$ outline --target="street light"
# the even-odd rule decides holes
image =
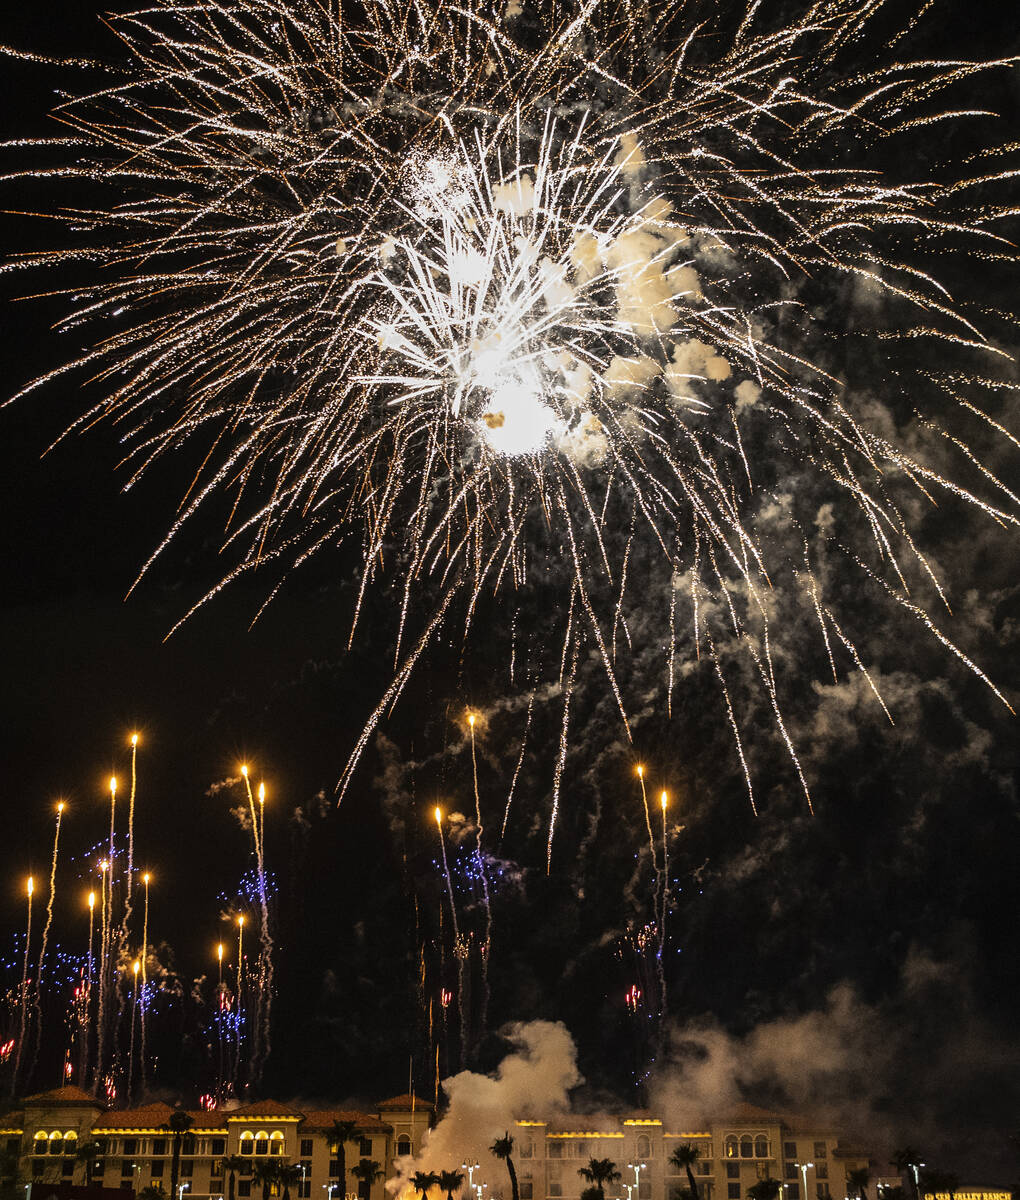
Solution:
[[[469,1189],[474,1189],[473,1178],[474,1171],[478,1169],[480,1165],[476,1160],[472,1165],[465,1161],[461,1165],[462,1169],[467,1171],[468,1175],[468,1185]]]
[[[186,1182],[179,1185],[177,1191],[178,1195],[177,1200],[183,1200],[183,1195],[186,1190],[190,1190],[190,1184]]]
[[[803,1187],[802,1200],[808,1200],[807,1187],[807,1170],[814,1167],[814,1162],[810,1162],[796,1164],[801,1173],[803,1182]]]
[[[327,1200],[332,1200],[333,1192],[339,1185],[336,1183],[328,1183],[322,1185],[323,1189],[327,1191]]]
[[[647,1164],[643,1162],[638,1163],[628,1163],[628,1169],[634,1170],[635,1180],[633,1187],[634,1193],[640,1196],[640,1171],[646,1168]]]

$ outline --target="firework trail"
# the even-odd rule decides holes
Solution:
[[[101,881],[100,962],[98,976],[96,1030],[96,1065],[94,1077],[94,1085],[97,1090],[101,1085],[104,1062],[105,1038],[104,1032],[106,1013],[106,979],[109,968],[108,957],[108,937],[110,921],[110,906],[107,887],[109,878],[112,873],[110,862],[105,860],[100,865]]]
[[[671,630],[662,672],[672,710],[678,592],[689,594],[694,657],[706,646],[753,803],[741,731],[745,686],[758,688],[810,806],[809,783],[790,730],[772,626],[802,617],[815,625],[838,673],[866,670],[864,657],[824,592],[822,570],[793,571],[785,542],[831,503],[840,529],[811,548],[812,558],[839,563],[882,603],[890,602],[1005,699],[914,597],[948,598],[915,536],[923,512],[949,497],[1014,530],[1020,523],[1018,498],[957,430],[942,430],[930,417],[948,390],[980,431],[997,430],[996,389],[1018,390],[984,368],[1007,358],[977,323],[993,316],[954,298],[938,279],[940,261],[1009,261],[1014,249],[995,229],[1017,209],[995,197],[1016,176],[1011,147],[991,140],[968,162],[909,177],[919,136],[989,118],[952,95],[1008,61],[899,59],[931,7],[923,1],[901,21],[882,0],[809,0],[801,7],[667,0],[652,12],[627,0],[506,6],[370,0],[353,14],[312,0],[186,0],[108,18],[128,59],[96,92],[59,103],[65,136],[45,142],[57,164],[12,172],[108,190],[112,202],[58,210],[78,237],[73,249],[26,254],[14,266],[72,271],[66,326],[95,331],[88,351],[23,390],[80,368],[106,392],[72,429],[104,417],[118,421],[133,482],[154,462],[196,440],[204,463],[149,565],[222,490],[231,494],[226,584],[260,570],[280,579],[320,549],[346,540],[363,547],[351,639],[373,587],[395,594],[394,676],[357,737],[339,784],[341,796],[371,735],[442,631],[459,621],[466,638],[481,598],[536,586],[550,558],[570,569],[556,610],[561,639],[535,650],[533,679],[559,677],[564,704],[547,849],[551,853],[578,661],[594,654],[629,733],[621,659],[639,624]],[[883,297],[882,324],[858,333],[889,360],[879,399],[841,383],[823,310],[851,287]],[[627,585],[631,548],[651,550],[640,594]],[[908,434],[893,433],[903,403],[919,414]],[[777,499],[790,493],[794,515],[776,517]]]
[[[664,955],[666,936],[666,917],[668,898],[668,854],[666,820],[668,793],[663,789],[660,798],[662,821],[662,835],[663,861],[658,911],[656,917],[659,927],[659,941],[656,956],[660,993],[660,1016],[664,1017],[667,1012],[667,988],[665,972]]]
[[[33,876],[29,876],[26,884],[27,900],[27,911],[26,934],[19,1002],[19,1029],[11,1082],[11,1097],[13,1098],[16,1094],[23,1045],[26,1034],[27,1000],[28,992],[28,968],[30,948],[32,919],[32,905],[34,886]]]
[[[133,1081],[135,1054],[135,1030],[137,1022],[139,996],[138,995],[140,960],[135,960],[132,965],[132,999],[130,1009],[131,1022],[129,1044],[127,1094],[127,1102],[129,1106],[133,1095]]]
[[[258,792],[259,808],[257,813],[247,765],[242,765],[241,770],[246,790],[252,824],[253,843],[256,860],[258,897],[260,906],[260,951],[258,967],[258,991],[252,1027],[253,1043],[251,1062],[252,1081],[257,1083],[261,1077],[262,1066],[270,1050],[270,1017],[273,967],[272,962],[273,943],[270,933],[263,846],[264,810],[265,791],[264,784],[260,782]]]
[[[244,1005],[244,968],[243,945],[244,915],[239,915],[237,919],[238,923],[238,948],[237,987],[235,1021],[234,1079],[236,1092],[240,1094],[241,1029],[243,1021]]]
[[[89,915],[88,934],[88,949],[84,973],[81,983],[81,995],[79,1001],[79,1035],[80,1039],[79,1054],[78,1077],[81,1086],[85,1087],[88,1077],[89,1055],[89,1047],[92,1029],[91,1017],[92,991],[94,972],[94,931],[95,897],[94,891],[89,891],[87,901]]]
[[[133,733],[130,738],[131,754],[131,779],[128,810],[128,835],[124,909],[120,928],[118,957],[121,962],[127,958],[132,904],[134,865],[134,817],[137,782],[137,749],[140,735]]]
[[[226,996],[223,975],[223,957],[224,947],[222,942],[217,944],[218,981],[217,986],[217,1014],[216,1018],[217,1028],[217,1078],[216,1093],[217,1101],[221,1102],[224,1097],[224,1021],[226,1009]]]
[[[111,1058],[116,1054],[115,1047],[107,1044],[112,1040],[108,1026],[113,1019],[112,1003],[118,991],[117,960],[115,948],[114,880],[115,874],[115,834],[117,779],[112,775],[109,782],[110,794],[110,828],[107,860],[102,864],[103,876],[103,896],[98,1016],[97,1021],[97,1053],[96,1076],[97,1086],[103,1084],[104,1070],[107,1065],[108,1051]]]
[[[474,796],[476,812],[476,837],[475,858],[482,886],[486,922],[484,939],[480,950],[482,991],[480,1018],[480,1030],[483,1037],[486,1030],[489,999],[488,966],[491,949],[492,925],[492,912],[488,881],[482,849],[482,839],[484,831],[481,814],[475,739],[476,714],[472,712],[467,715],[470,733]]]
[[[534,693],[529,693],[525,727],[521,742],[521,747],[517,762],[511,778],[510,786],[508,792],[500,835],[500,844],[505,837],[515,790],[518,778],[525,758],[532,717],[534,702]]]
[[[38,960],[34,995],[35,1029],[32,1062],[29,1072],[29,1079],[34,1074],[41,1042],[42,1030],[41,990],[43,979],[44,966],[50,930],[52,925],[53,908],[60,833],[62,816],[65,806],[64,801],[59,801],[56,807],[56,817],[46,914]]]
[[[142,945],[140,958],[141,968],[141,1002],[139,1019],[140,1047],[139,1069],[141,1093],[144,1098],[147,1086],[146,1071],[146,1034],[148,947],[149,899],[150,872],[146,871],[142,876],[143,890],[143,920]]]
[[[465,1066],[467,1061],[468,1035],[465,1000],[466,983],[465,971],[468,948],[468,940],[462,937],[459,928],[452,882],[446,851],[443,831],[441,810],[438,806],[433,810],[438,832],[443,866],[450,904],[454,952],[458,970],[458,1011],[460,1027],[461,1057],[461,1067]]]

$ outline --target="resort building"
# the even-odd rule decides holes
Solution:
[[[286,1190],[296,1200],[389,1200],[383,1184],[395,1174],[394,1160],[419,1153],[435,1114],[432,1104],[412,1095],[395,1096],[374,1106],[372,1112],[312,1109],[272,1100],[185,1115],[163,1102],[127,1110],[109,1110],[76,1086],[26,1098],[21,1109],[0,1116],[0,1184],[31,1184],[28,1200],[67,1200],[85,1182],[106,1192],[158,1188],[172,1200],[260,1200],[267,1185],[273,1197]],[[680,1146],[698,1150],[691,1167],[700,1200],[744,1200],[757,1182],[770,1178],[782,1184],[778,1200],[844,1200],[858,1194],[849,1180],[850,1172],[870,1167],[875,1183],[883,1167],[834,1128],[743,1105],[725,1120],[702,1123],[696,1128],[674,1127],[656,1115],[516,1121],[511,1130],[521,1200],[578,1200],[587,1183],[578,1172],[593,1159],[611,1159],[622,1177],[604,1190],[612,1200],[678,1200],[689,1187],[688,1171],[671,1160]],[[465,1179],[462,1200],[511,1200],[505,1165],[493,1158],[472,1168],[473,1196]],[[266,1163],[290,1166],[290,1180],[267,1181]],[[177,1146],[177,1196],[169,1197]],[[968,1200],[1007,1200],[1002,1194],[977,1195],[978,1189]],[[348,1133],[341,1152],[336,1139],[338,1127]]]

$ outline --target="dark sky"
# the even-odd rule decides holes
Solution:
[[[806,679],[799,718],[819,813],[808,819],[773,736],[752,739],[763,816],[752,819],[710,676],[692,678],[671,725],[659,713],[645,721],[634,752],[625,746],[592,670],[578,708],[554,872],[545,878],[543,849],[557,713],[540,713],[496,892],[490,1029],[512,1019],[563,1018],[579,1042],[584,1075],[629,1104],[651,1057],[651,1040],[623,1007],[624,989],[651,969],[627,935],[651,916],[648,866],[632,771],[638,753],[684,798],[683,829],[674,840],[670,986],[674,1039],[659,1055],[659,1076],[683,1081],[709,1022],[743,1065],[751,1098],[806,1104],[854,1094],[853,1117],[890,1137],[942,1138],[951,1162],[968,1162],[959,1146],[981,1129],[1000,1178],[1009,1174],[1003,1138],[1015,1118],[1017,1053],[1011,1045],[1020,962],[1016,722],[942,652],[880,612],[870,632],[903,714],[894,730],[852,702],[817,704]],[[105,777],[124,773],[128,732],[142,731],[137,853],[155,871],[152,928],[173,946],[185,981],[211,969],[221,904],[247,865],[248,840],[230,811],[241,792],[206,794],[248,757],[269,781],[269,864],[280,879],[278,1045],[266,1088],[317,1093],[396,1092],[406,1078],[408,1052],[429,1086],[415,978],[419,946],[427,947],[432,983],[451,966],[437,963],[443,890],[429,805],[468,810],[472,777],[459,712],[505,701],[505,630],[498,613],[482,614],[472,654],[446,645],[386,730],[393,747],[373,748],[340,812],[329,801],[347,753],[385,678],[386,617],[370,614],[352,654],[345,650],[351,563],[325,558],[248,629],[265,591],[257,584],[217,598],[167,642],[164,635],[219,573],[216,526],[196,528],[127,600],[128,589],[171,518],[186,470],[173,462],[123,496],[115,431],[102,425],[39,456],[84,405],[77,386],[61,381],[0,412],[0,791],[5,809],[0,896],[12,935],[23,919],[23,875],[47,867],[55,797],[69,799],[64,848],[78,856],[103,835]],[[951,577],[974,621],[953,635],[1016,697],[1020,655],[1016,541],[949,514],[929,528]],[[7,11],[1,40],[46,54],[90,54],[108,43],[88,5],[66,1]],[[4,393],[67,357],[67,339],[48,331],[60,303],[48,300],[3,306]],[[939,18],[944,53],[1002,54],[1015,32],[1008,6],[952,2]],[[42,132],[55,72],[14,62],[3,69],[3,117],[8,136]],[[524,709],[507,707],[494,716],[480,765],[490,822],[498,824],[519,744]],[[803,1014],[821,1014],[817,1079],[770,1068],[761,1040],[795,1037]],[[55,939],[78,950],[86,937],[79,863],[61,870]],[[44,242],[37,223],[9,218],[3,236],[6,250]],[[488,1069],[499,1057],[501,1041],[480,1036],[473,1064]],[[1014,74],[995,98],[1016,122],[1018,88]],[[187,1084],[193,1058],[185,1054],[166,1082]],[[867,1061],[844,1063],[846,1045],[865,1047]],[[849,1009],[831,1001],[838,986],[852,990]]]

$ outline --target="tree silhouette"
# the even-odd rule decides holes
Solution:
[[[616,1168],[615,1161],[608,1159],[593,1159],[589,1160],[588,1165],[579,1169],[577,1173],[589,1183],[595,1187],[601,1200],[605,1200],[605,1185],[621,1180],[621,1174]]]
[[[514,1146],[514,1140],[507,1130],[502,1138],[498,1138],[490,1147],[490,1152],[496,1157],[506,1163],[511,1185],[512,1200],[519,1200],[519,1187],[516,1172],[512,1158],[512,1153]]]

